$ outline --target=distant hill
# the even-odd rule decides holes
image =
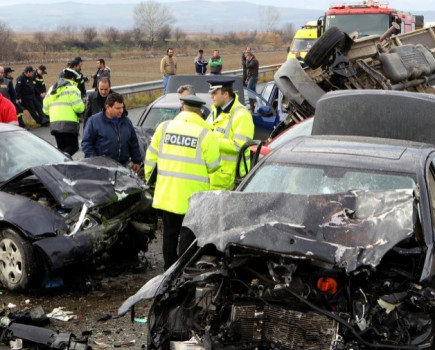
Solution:
[[[35,31],[54,30],[62,26],[70,26],[78,30],[86,26],[95,26],[98,30],[113,26],[119,29],[130,29],[134,27],[133,11],[135,4],[130,3],[108,4],[85,4],[78,2],[65,2],[61,3],[46,4],[10,5],[1,7],[2,13],[0,20],[8,24],[15,31]],[[201,31],[213,33],[219,33],[242,30],[258,30],[262,28],[260,21],[259,6],[253,3],[241,2],[216,2],[201,0],[192,0],[179,2],[168,2],[164,5],[171,9],[174,19],[173,28],[179,28],[184,31]],[[323,13],[318,10],[309,10],[278,7],[280,18],[277,28],[281,28],[285,23],[292,23],[296,29],[310,20],[315,20]]]
[[[121,29],[130,29],[134,27],[133,10],[136,4],[130,3],[125,3],[110,4],[86,4],[73,1],[49,4],[39,3],[1,6],[2,15],[0,20],[8,24],[15,31],[34,31],[55,30],[61,26],[70,26],[78,31],[87,26],[93,26],[101,30],[111,26]],[[219,33],[243,30],[262,30],[259,13],[261,7],[253,3],[239,1],[229,2],[216,2],[204,0],[187,0],[189,1],[165,2],[164,5],[171,9],[174,19],[173,28],[179,28],[185,32],[196,31],[201,31],[213,33]],[[292,23],[296,30],[308,21],[316,20],[325,12],[321,10],[290,8],[284,6],[287,0],[277,0],[273,2],[280,14],[280,19],[276,27],[281,29],[285,23]],[[422,12],[415,12],[425,16],[425,21],[435,21],[435,11]],[[271,4],[264,1],[264,7]]]

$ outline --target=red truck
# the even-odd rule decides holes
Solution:
[[[395,22],[401,27],[393,34],[406,33],[423,27],[423,16],[415,16],[408,12],[398,11],[389,7],[389,3],[384,1],[366,0],[365,1],[342,3],[332,3],[326,12],[324,18],[320,18],[318,22],[318,31],[321,33],[332,27],[337,27],[341,30],[349,35],[352,39],[372,35],[380,35],[387,31]],[[324,28],[322,28],[322,19],[324,24]]]

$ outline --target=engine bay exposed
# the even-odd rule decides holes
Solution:
[[[433,346],[434,331],[435,291],[428,285],[419,284],[416,278],[424,255],[421,248],[407,241],[386,254],[378,268],[361,267],[347,275],[344,270],[320,261],[314,261],[304,257],[279,254],[230,244],[225,253],[218,252],[212,244],[198,249],[178,277],[173,279],[168,291],[156,298],[150,313],[149,348],[156,349],[183,348],[183,342],[194,339],[202,347],[208,349],[364,349],[377,348],[406,349],[429,348]]]

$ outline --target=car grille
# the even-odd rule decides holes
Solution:
[[[336,339],[337,330],[338,326],[336,322],[323,315],[319,315],[312,312],[302,312],[285,309],[281,306],[269,305],[260,306],[253,304],[240,304],[232,306],[232,321],[238,322],[240,326],[240,340],[248,342],[255,341],[270,343],[289,349],[308,349],[329,350]]]
[[[104,217],[109,220],[127,211],[136,205],[142,200],[141,193],[135,193],[137,194],[132,194],[128,196],[120,201],[113,203],[100,209],[100,214]]]

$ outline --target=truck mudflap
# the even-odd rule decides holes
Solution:
[[[301,106],[302,106],[306,100],[312,108],[315,108],[317,102],[325,93],[305,72],[297,59],[289,59],[282,65],[274,75],[274,79],[278,87],[286,98],[293,102]]]
[[[35,326],[17,323],[12,323],[6,327],[1,329],[0,342],[7,344],[11,341],[18,339],[22,339],[24,341],[54,349],[85,350],[90,350],[93,348],[87,345],[87,339],[81,340],[77,339],[72,333],[59,333],[55,331]]]

